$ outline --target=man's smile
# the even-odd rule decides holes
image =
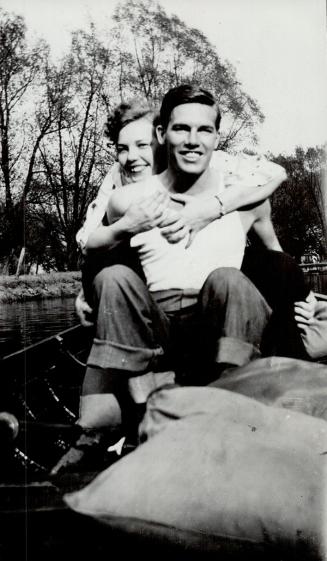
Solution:
[[[186,160],[190,162],[196,162],[202,155],[203,154],[199,151],[191,150],[183,150],[179,152],[182,156],[184,160]]]

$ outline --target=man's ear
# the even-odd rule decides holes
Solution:
[[[162,125],[158,125],[156,128],[156,134],[158,142],[160,145],[164,145],[165,143],[165,132],[166,132]]]

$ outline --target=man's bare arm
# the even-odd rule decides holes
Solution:
[[[260,205],[255,209],[255,219],[253,223],[252,229],[256,234],[266,248],[272,250],[279,251],[283,251],[276,234],[271,220],[271,208],[270,201],[266,200]]]
[[[244,209],[239,212],[243,227],[246,234],[252,229],[254,230],[259,237],[266,248],[279,251],[283,251],[280,245],[271,221],[270,210],[271,212],[270,202],[267,200],[262,203],[245,210]]]
[[[165,222],[169,215],[169,211],[168,207],[170,202],[168,194],[165,190],[156,190],[153,192],[144,192],[133,185],[133,187],[126,187],[114,193],[111,198],[108,215],[109,222],[109,226],[101,226],[90,235],[87,244],[87,250],[110,249],[122,241],[129,238],[137,233],[147,231]]]

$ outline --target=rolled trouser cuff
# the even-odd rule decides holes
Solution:
[[[164,354],[164,349],[160,346],[153,348],[141,348],[124,345],[110,341],[95,338],[91,350],[87,363],[88,366],[99,368],[107,368],[123,370],[139,373],[145,372],[150,370],[154,371],[158,369],[158,365],[162,359]]]
[[[237,366],[241,366],[245,365],[256,358],[260,358],[261,354],[259,348],[252,344],[233,337],[221,337],[217,343],[216,362],[219,363],[228,363]]]

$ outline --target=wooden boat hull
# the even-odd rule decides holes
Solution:
[[[3,454],[0,467],[0,561],[10,561],[14,559],[49,560],[58,561],[58,558],[86,560],[107,560],[116,555],[142,555],[143,559],[150,559],[192,560],[215,559],[228,560],[237,559],[265,560],[295,559],[294,555],[271,546],[183,531],[172,527],[123,517],[97,520],[76,513],[67,508],[62,499],[63,493],[85,485],[96,473],[75,473],[68,477],[60,488],[49,479],[49,471],[69,447],[74,423],[77,418],[80,387],[84,375],[85,361],[91,344],[91,333],[78,325],[25,350],[6,356],[1,362],[2,392],[0,396],[0,411],[7,411],[18,419],[19,431],[16,438],[0,442]],[[297,561],[301,560],[301,555],[296,556]]]

